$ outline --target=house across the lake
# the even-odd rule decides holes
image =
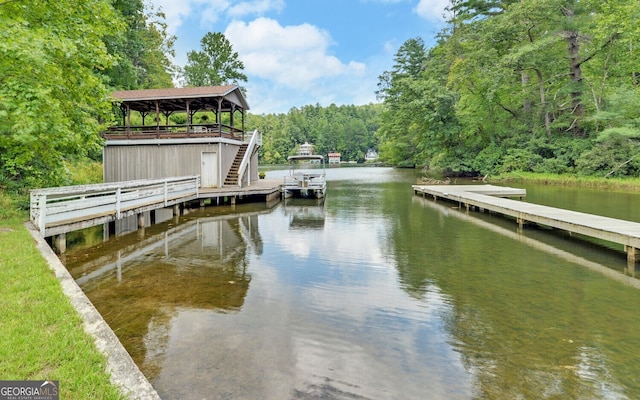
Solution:
[[[305,142],[305,143],[300,145],[299,148],[299,155],[304,156],[312,155],[313,153],[313,145],[308,143],[309,142]]]
[[[368,150],[365,156],[365,161],[374,161],[378,159],[379,157],[377,151],[374,149],[368,149]]]
[[[341,153],[335,152],[331,152],[333,153],[328,153],[328,163],[331,164],[340,164],[341,160]]]
[[[258,180],[258,150],[261,144],[260,132],[245,133],[245,114],[250,108],[238,85],[222,86],[134,90],[113,92],[113,100],[121,112],[122,120],[120,125],[111,127],[103,134],[105,145],[103,150],[104,182],[112,182],[185,176],[200,175],[200,187],[207,188],[245,187]],[[213,113],[213,119],[201,118],[195,123],[194,115],[203,112]],[[170,119],[171,115],[183,113],[182,124],[173,123]],[[132,125],[132,116],[136,114],[140,124]]]

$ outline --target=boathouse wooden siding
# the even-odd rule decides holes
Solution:
[[[224,172],[229,170],[239,150],[239,145],[224,143],[213,143],[209,144],[170,144],[157,145],[105,146],[103,152],[104,182],[114,182],[144,179],[156,179],[192,175],[201,175],[202,163],[202,153],[216,153],[219,160],[219,168],[217,180],[219,183],[224,181]],[[258,179],[257,153],[252,161],[251,181]]]

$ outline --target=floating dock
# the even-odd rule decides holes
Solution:
[[[525,189],[510,188],[491,185],[413,185],[414,193],[423,197],[432,196],[434,200],[442,199],[459,203],[460,207],[464,206],[467,211],[474,209],[486,210],[515,218],[520,228],[526,223],[534,223],[623,245],[629,265],[635,265],[640,259],[640,223],[584,213],[541,205],[533,204],[522,201],[526,195]],[[509,199],[514,197],[521,200]]]
[[[252,182],[250,186],[239,187],[235,186],[227,186],[220,188],[199,188],[199,192],[198,195],[199,199],[214,199],[218,202],[224,198],[229,198],[233,205],[235,204],[235,200],[247,197],[257,197],[264,198],[266,202],[269,202],[277,200],[281,198],[281,194],[282,180],[269,180],[261,179],[256,181]]]

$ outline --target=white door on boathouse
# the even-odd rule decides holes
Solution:
[[[218,158],[216,152],[202,152],[201,161],[202,159],[201,178],[201,187],[219,187]]]

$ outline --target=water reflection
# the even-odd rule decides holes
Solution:
[[[291,229],[323,229],[325,222],[325,212],[324,205],[325,197],[318,199],[290,198],[285,199],[283,205],[285,212],[285,214],[289,216],[289,225]]]
[[[562,258],[568,261],[590,269],[606,276],[609,278],[633,287],[640,289],[640,280],[635,279],[635,273],[628,274],[629,270],[629,266],[624,267],[620,264],[615,266],[609,265],[604,265],[593,261],[557,247],[560,244],[556,241],[554,246],[535,239],[526,235],[521,231],[510,230],[502,227],[494,221],[490,222],[481,219],[471,214],[461,211],[422,197],[414,196],[413,202],[422,206],[431,208],[438,211],[444,216],[451,216],[474,224],[496,233],[518,241],[534,248]],[[587,243],[583,243],[573,247],[578,247],[580,251],[584,252]],[[601,252],[607,249],[600,249]]]
[[[637,398],[640,393],[636,355],[640,352],[640,337],[634,333],[640,322],[640,291],[603,275],[606,268],[621,260],[588,245],[574,243],[544,231],[516,232],[516,223],[482,215],[472,216],[414,197],[409,186],[416,180],[410,171],[357,168],[329,170],[329,192],[323,204],[282,203],[269,211],[243,205],[229,211],[217,206],[159,226],[147,227],[141,239],[138,233],[113,238],[90,252],[69,250],[67,266],[160,393],[165,399],[472,399],[557,398],[614,399]]]
[[[256,255],[262,253],[262,241],[259,233],[257,215],[204,217],[187,221],[164,232],[147,236],[143,240],[130,243],[127,239],[110,246],[107,254],[95,253],[90,259],[66,258],[71,273],[124,343],[134,359],[148,375],[153,377],[161,368],[168,346],[170,322],[178,314],[187,310],[213,310],[226,313],[239,311],[243,305],[252,277],[247,271],[247,255],[249,247]],[[137,239],[138,234],[131,235]]]
[[[619,399],[634,398],[638,391],[638,384],[629,350],[640,347],[640,341],[626,330],[640,322],[637,314],[628,302],[638,298],[637,281],[609,267],[617,263],[603,265],[561,248],[569,246],[556,238],[553,246],[518,232],[514,221],[502,221],[512,229],[504,228],[498,219],[474,213],[467,215],[448,204],[414,197],[411,202],[425,209],[423,221],[431,225],[431,233],[423,237],[424,250],[411,253],[404,274],[413,292],[428,291],[425,282],[435,283],[451,299],[453,313],[445,316],[453,344],[462,357],[466,369],[474,378],[474,398],[566,398]],[[431,254],[446,246],[448,243],[449,261],[432,261],[425,276],[416,275],[411,265],[417,266]],[[588,244],[569,243],[576,248],[586,248]],[[397,243],[399,252],[404,252],[405,243]],[[448,256],[438,254],[435,259],[442,260]],[[617,284],[613,279],[625,283],[628,287]],[[533,230],[534,236],[543,235]]]

